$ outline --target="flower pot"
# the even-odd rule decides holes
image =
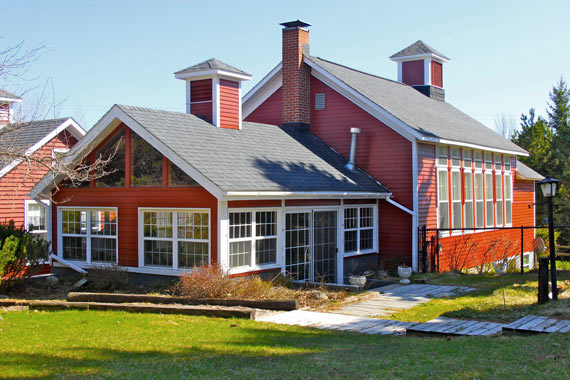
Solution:
[[[361,286],[359,287],[364,287],[366,283],[366,276],[349,276],[349,284],[354,285]]]
[[[407,267],[399,266],[398,269],[398,275],[400,278],[400,284],[404,284],[405,285],[410,284],[410,282],[409,278],[411,277],[412,273],[412,269],[411,267]]]

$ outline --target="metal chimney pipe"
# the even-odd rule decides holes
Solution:
[[[355,127],[349,129],[352,136],[351,139],[351,144],[348,163],[344,167],[353,172],[356,167],[355,162],[358,136],[361,132],[361,128],[353,128]]]

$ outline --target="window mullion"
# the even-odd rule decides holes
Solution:
[[[256,245],[255,243],[256,239],[256,212],[251,211],[252,229],[250,240],[251,244],[251,249],[250,266],[254,266],[255,265]]]
[[[178,269],[179,264],[178,259],[178,212],[172,212],[172,217],[173,219],[172,223],[173,229],[172,236],[171,241],[172,239],[173,255],[173,267],[174,269]]]
[[[87,249],[86,256],[86,261],[87,263],[91,263],[91,247],[92,249],[91,238],[91,210],[87,211],[86,212],[86,251]]]

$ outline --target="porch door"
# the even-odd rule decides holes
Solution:
[[[325,211],[310,211],[290,213],[286,213],[286,224],[285,269],[288,275],[296,280],[335,283],[337,278],[337,210],[327,210]]]

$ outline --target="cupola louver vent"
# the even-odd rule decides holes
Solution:
[[[326,105],[326,98],[325,93],[317,93],[315,96],[315,110],[324,110]]]

